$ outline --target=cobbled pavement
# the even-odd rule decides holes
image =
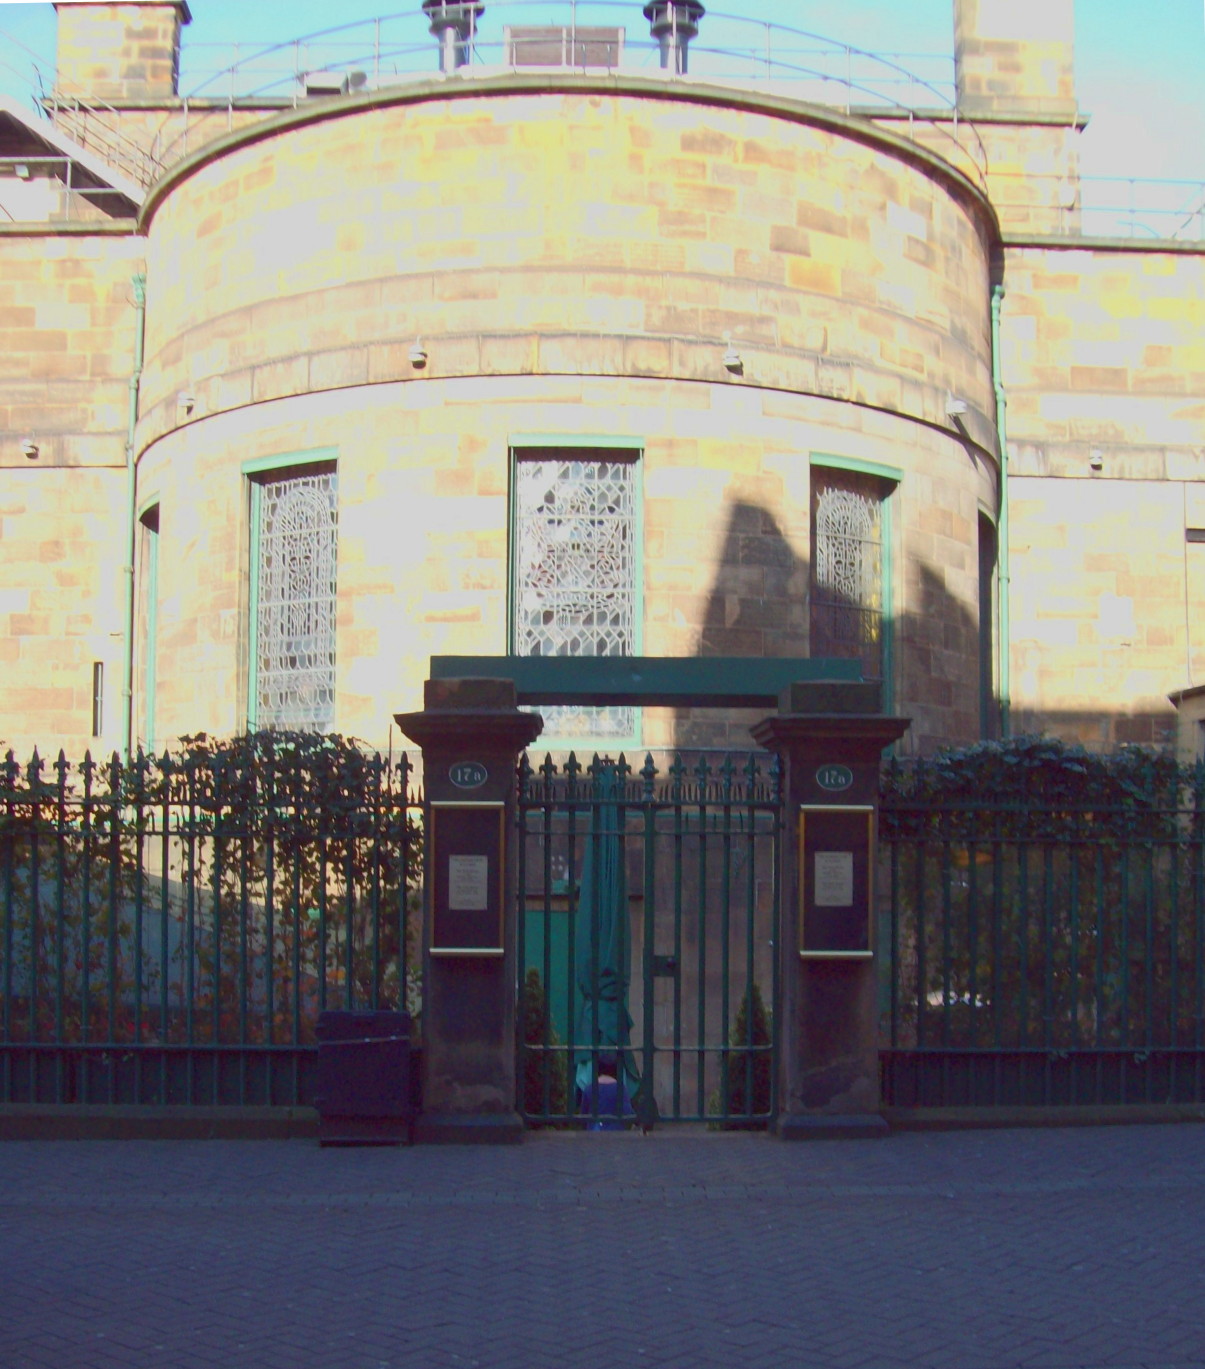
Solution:
[[[896,1134],[884,1140],[797,1143],[667,1128],[652,1134],[530,1135],[520,1147],[321,1148],[309,1141],[8,1142],[0,1146],[0,1369],[432,1369],[651,1366],[831,1369],[1180,1369],[1205,1365],[1205,1125],[1117,1127]]]

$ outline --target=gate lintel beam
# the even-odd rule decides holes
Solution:
[[[483,678],[513,680],[519,705],[614,705],[684,707],[756,707],[780,705],[785,692],[802,683],[842,690],[863,685],[859,661],[815,658],[699,657],[526,657],[512,656],[433,656],[430,661],[431,680]],[[833,704],[826,711],[845,711]]]

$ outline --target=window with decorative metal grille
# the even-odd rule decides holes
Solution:
[[[883,680],[886,674],[886,640],[884,602],[884,532],[885,502],[892,484],[873,475],[841,469],[813,466],[812,471],[812,552],[810,618],[810,649],[812,657],[851,658],[861,660],[864,679]]]
[[[248,723],[253,727],[326,731],[334,724],[337,521],[337,479],[333,464],[267,471],[252,481],[252,595],[252,675]]]
[[[515,452],[513,491],[512,640],[514,653],[526,656],[626,656],[638,652],[637,573],[638,458],[636,452],[587,449],[561,450],[538,448]],[[545,719],[545,734],[551,738],[624,741],[636,738],[637,710],[630,707],[549,706],[538,709]]]

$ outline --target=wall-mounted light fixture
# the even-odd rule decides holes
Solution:
[[[412,366],[417,369],[421,369],[426,366],[428,358],[427,352],[423,346],[421,337],[416,339],[409,352],[409,359]]]
[[[1103,467],[1103,454],[1100,448],[1094,447],[1090,451],[1090,458],[1089,462],[1090,468],[1094,471],[1100,471]]]
[[[193,414],[196,403],[195,395],[187,391],[180,391],[177,395],[177,405],[179,410],[186,416]]]
[[[951,394],[946,396],[945,411],[947,417],[953,419],[965,416],[968,411],[968,405],[966,401]]]
[[[36,441],[31,437],[23,441],[21,445],[21,450],[24,457],[28,460],[37,460],[40,453],[40,449]]]
[[[726,347],[723,357],[723,364],[731,374],[743,374],[743,359],[733,343],[730,333],[724,333],[724,340]]]

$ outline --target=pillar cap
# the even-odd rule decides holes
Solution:
[[[515,682],[505,679],[457,678],[442,680],[427,680],[424,687],[425,708],[421,711],[395,714],[394,719],[405,736],[425,749],[446,742],[513,751],[516,755],[543,731],[543,718],[538,714],[517,709]]]
[[[759,745],[771,750],[811,743],[821,744],[828,750],[836,744],[855,759],[873,760],[907,731],[912,721],[908,718],[876,714],[834,713],[782,713],[768,717],[750,728],[751,735]]]

